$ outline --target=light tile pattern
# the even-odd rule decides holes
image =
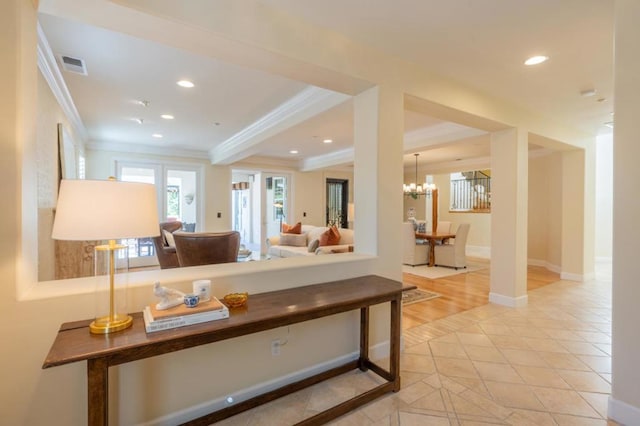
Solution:
[[[464,425],[616,425],[606,417],[608,395],[611,390],[611,287],[610,276],[605,275],[590,283],[560,281],[530,292],[528,307],[512,308],[489,304],[406,330],[403,334],[404,348],[401,359],[402,388],[400,392],[387,395],[331,423],[336,426],[361,425]],[[352,372],[249,411],[220,423],[227,425],[289,425],[348,398],[380,381],[378,377],[370,373]]]

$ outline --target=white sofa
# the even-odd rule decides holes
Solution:
[[[281,240],[280,235],[267,238],[267,255],[273,258],[279,258],[314,255],[325,254],[330,254],[337,251],[348,251],[350,245],[353,245],[353,229],[339,228],[340,240],[338,245],[318,246],[320,235],[330,228],[326,227],[320,227],[309,225],[302,225],[302,234],[287,234],[285,244],[281,244]]]

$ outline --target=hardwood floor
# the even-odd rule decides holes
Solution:
[[[408,273],[403,273],[403,283],[415,285],[419,288],[440,293],[441,297],[409,305],[403,307],[403,319],[402,326],[404,330],[451,315],[487,304],[490,284],[490,263],[486,260],[486,268],[471,272],[458,274],[438,279],[430,279]],[[561,278],[558,274],[550,271],[543,267],[529,266],[527,274],[527,285],[529,291],[539,288],[557,281]],[[481,259],[474,259],[477,263]]]

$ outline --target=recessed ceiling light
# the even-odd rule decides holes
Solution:
[[[323,143],[328,144],[332,143],[334,141],[331,139],[325,139],[324,138]]]
[[[185,88],[192,88],[194,87],[194,83],[188,80],[181,80],[177,82],[178,85]]]
[[[161,118],[168,120],[173,120],[174,118],[174,116],[169,114],[163,114],[162,113]]]
[[[145,100],[138,100],[134,101],[136,104],[144,107],[148,107],[150,103],[149,101]]]
[[[548,60],[550,58],[546,56],[538,55],[540,56],[534,56],[527,59],[524,63],[525,65],[530,66],[540,64]]]
[[[290,150],[289,153],[292,154],[297,154],[300,152],[297,150]]]
[[[157,133],[155,133],[151,135],[152,137],[157,138],[162,138],[163,136],[164,135]]]
[[[605,122],[604,125],[608,127],[613,129],[614,127],[614,122],[612,121],[608,121],[610,122]]]
[[[138,123],[139,124],[143,124],[144,120],[141,118],[132,118],[132,121],[134,121]]]

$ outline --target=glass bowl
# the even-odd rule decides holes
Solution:
[[[232,308],[236,308],[241,307],[245,305],[248,299],[248,293],[245,292],[241,293],[234,293],[228,294],[224,296],[223,300],[228,306]]]

